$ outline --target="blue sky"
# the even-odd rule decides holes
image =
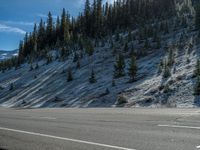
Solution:
[[[78,12],[82,11],[82,9],[84,5],[85,0],[0,0],[0,50],[12,50],[17,48],[18,46],[19,40],[23,39],[25,33],[31,31],[33,27],[34,22],[39,22],[40,18],[46,19],[46,15],[48,12],[50,10],[54,16],[60,15],[62,10],[62,8],[66,8],[73,16],[77,16]]]

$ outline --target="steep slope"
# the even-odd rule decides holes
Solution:
[[[194,24],[194,11],[191,0],[177,1],[177,8],[178,16],[174,16],[165,20],[158,20],[154,23],[146,24],[143,28],[139,28],[132,31],[119,34],[118,40],[116,40],[117,34],[111,37],[107,37],[98,43],[94,50],[94,54],[91,56],[84,52],[83,56],[80,60],[80,68],[77,68],[77,62],[74,62],[75,52],[72,52],[64,62],[59,56],[59,50],[51,50],[50,52],[53,57],[53,61],[47,64],[45,59],[38,61],[39,68],[35,68],[36,62],[33,63],[33,69],[30,64],[24,64],[18,69],[13,69],[0,73],[0,105],[6,107],[22,107],[27,108],[50,107],[200,107],[200,102],[199,97],[194,95],[194,88],[197,79],[194,75],[195,66],[200,53],[200,49],[198,33],[195,29]],[[126,76],[115,79],[115,86],[112,85],[113,81],[113,74],[116,57],[120,53],[124,54],[126,65]],[[130,54],[134,48],[134,53],[137,57],[138,70],[135,82],[131,83],[127,74],[128,66],[130,59]],[[93,84],[89,83],[90,73],[94,70],[97,82]],[[67,72],[69,68],[71,68],[74,81],[67,82]],[[169,67],[169,76],[164,77],[164,71],[163,62]],[[173,63],[169,65],[170,55],[170,51],[173,58]],[[132,37],[130,42],[128,39],[131,32]],[[127,43],[127,51],[124,51],[124,47]],[[81,53],[81,50],[77,50],[76,53]],[[160,29],[156,29],[159,25]]]
[[[56,60],[46,66],[46,61],[39,61],[39,69],[30,70],[30,64],[25,64],[18,70],[13,69],[0,74],[0,84],[1,88],[0,93],[0,102],[2,106],[9,107],[30,107],[34,108],[43,107],[111,107],[115,106],[136,107],[140,106],[145,107],[194,107],[199,106],[198,98],[193,95],[194,84],[195,80],[193,76],[194,69],[196,64],[196,60],[199,55],[199,46],[196,41],[196,32],[191,31],[191,29],[186,29],[184,31],[181,29],[177,31],[175,37],[169,34],[162,37],[162,45],[168,44],[174,46],[175,63],[171,69],[171,75],[168,79],[163,78],[163,73],[158,73],[158,67],[161,59],[165,58],[168,54],[164,46],[159,50],[149,52],[147,56],[139,58],[137,62],[138,68],[137,82],[129,83],[129,77],[127,76],[115,80],[116,86],[112,87],[113,71],[113,66],[115,62],[115,57],[108,44],[103,47],[97,47],[93,56],[85,56],[81,61],[81,68],[77,70],[76,65],[73,61],[73,56],[71,55],[66,62],[63,62]],[[91,68],[94,68],[97,80],[97,83],[93,84],[88,83],[91,72]],[[70,82],[67,82],[67,75],[66,71],[70,66],[72,70],[74,80]],[[122,99],[126,99],[127,104],[117,105]],[[188,33],[180,42],[180,38],[184,32]],[[126,61],[128,65],[129,60],[127,57]],[[175,45],[175,47],[174,43],[179,43]],[[12,83],[13,85],[11,90]]]
[[[171,77],[167,79],[163,78],[162,74],[155,73],[150,76],[145,80],[139,81],[134,85],[124,92],[123,94],[129,102],[126,106],[140,106],[144,107],[148,106],[153,107],[158,107],[162,106],[167,107],[198,107],[199,105],[199,97],[194,95],[194,93],[195,79],[193,78],[194,70],[196,63],[197,57],[199,57],[199,46],[198,46],[193,49],[190,49],[188,53],[188,47],[184,47],[184,52],[180,51],[176,53],[175,63],[171,70]],[[148,60],[146,65],[149,65]],[[157,56],[154,58],[157,59]]]

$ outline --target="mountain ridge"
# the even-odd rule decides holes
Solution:
[[[18,49],[14,50],[0,50],[0,60],[3,60],[10,59],[10,58],[18,56]]]

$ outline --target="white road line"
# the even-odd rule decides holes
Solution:
[[[26,134],[45,137],[56,139],[68,141],[73,142],[85,144],[98,146],[103,147],[104,147],[120,150],[137,150],[135,149],[134,149],[122,147],[110,145],[98,143],[87,141],[75,139],[68,138],[55,136],[51,135],[43,134],[39,133],[31,132],[20,130],[12,129],[8,128],[0,127],[0,130],[2,130],[14,132]]]
[[[198,149],[200,149],[200,145],[195,147]]]
[[[31,116],[27,118],[39,119],[43,119],[52,120],[56,120],[56,118],[54,117],[41,116],[39,117],[34,116]]]
[[[200,127],[189,126],[185,126],[173,125],[163,125],[159,124],[158,126],[160,127],[164,127],[175,128],[180,128],[191,129],[195,129],[200,130]],[[195,147],[197,148],[195,149],[200,149],[200,145]]]
[[[46,119],[51,120],[55,120],[57,118],[51,117],[38,117],[41,119]]]
[[[163,125],[159,124],[158,126],[160,127],[164,127],[175,128],[182,128],[191,129],[195,129],[200,130],[200,127],[191,126],[187,126],[175,125]]]

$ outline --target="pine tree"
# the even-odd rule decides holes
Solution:
[[[137,72],[137,66],[136,61],[136,57],[133,55],[131,58],[131,60],[129,64],[128,75],[130,76],[130,80],[132,83],[135,79]]]
[[[146,38],[145,42],[144,47],[146,50],[149,48],[149,42],[147,38]]]
[[[51,54],[47,54],[46,57],[46,65],[47,65],[53,61],[53,56]]]
[[[118,31],[117,31],[115,35],[115,40],[117,43],[120,39],[120,35]]]
[[[24,57],[27,57],[29,55],[30,51],[27,49],[29,48],[28,45],[29,47],[28,42],[28,33],[26,33],[24,39],[24,49],[23,54],[24,52]]]
[[[131,31],[129,31],[128,36],[128,42],[131,42],[133,38],[132,39],[132,35]]]
[[[93,68],[90,76],[89,81],[91,84],[92,84],[97,82]]]
[[[69,68],[67,74],[67,81],[69,82],[73,80],[73,78],[71,68]]]
[[[50,13],[49,11],[47,20],[46,35],[46,40],[49,46],[53,45],[52,44],[53,38],[53,20],[51,12]]]
[[[106,88],[104,95],[108,95],[110,92],[108,88]]]
[[[124,56],[121,54],[120,53],[116,59],[116,64],[114,66],[114,70],[115,68],[114,73],[114,77],[117,78],[123,77],[125,74],[125,70],[124,72],[125,66]]]
[[[156,48],[159,49],[161,48],[161,39],[159,35],[156,40],[156,45],[157,43]]]
[[[164,33],[167,34],[169,33],[169,26],[167,20],[165,23],[165,29]]]
[[[85,33],[86,35],[90,35],[91,25],[91,11],[90,4],[90,0],[86,0],[85,5],[84,16],[85,14],[85,20],[84,24],[85,28]]]
[[[194,72],[194,77],[200,76],[200,59],[198,59],[196,63],[195,69]]]
[[[91,41],[88,40],[87,42],[86,51],[90,57],[91,56],[92,56],[94,52],[94,47]]]
[[[171,67],[174,63],[175,62],[174,53],[172,48],[169,49],[168,60],[168,66]]]
[[[29,71],[32,71],[33,70],[33,66],[32,63],[31,63]]]
[[[196,29],[198,29],[199,31],[200,27],[200,3],[198,2],[197,6],[196,4],[195,13],[196,11],[195,17],[195,21]]]
[[[112,83],[112,87],[116,86],[115,80],[113,78]]]
[[[198,76],[197,79],[194,89],[194,95],[200,95],[200,76]]]
[[[67,20],[67,15],[65,10],[64,8],[62,13],[61,20],[61,38],[60,36],[61,41],[65,44],[68,42],[69,38],[69,29],[68,31],[69,28]]]
[[[170,77],[171,76],[171,72],[169,67],[168,64],[167,59],[166,61],[165,59],[164,64],[163,77],[166,78]]]
[[[38,49],[42,50],[43,49],[45,48],[45,24],[41,18],[38,30],[38,39],[37,37],[38,43]]]
[[[60,23],[60,19],[58,15],[56,22],[56,36],[57,42],[59,42],[59,43],[57,43],[60,47],[60,38],[62,37],[60,37],[61,35],[61,30],[60,32],[61,28],[60,30],[61,26]]]
[[[135,50],[133,45],[132,43],[131,49],[129,55],[130,57],[134,55],[135,55]]]
[[[10,85],[10,89],[8,90],[12,91],[14,88],[14,83],[11,83]]]
[[[24,46],[23,41],[20,41],[19,47],[19,51],[17,64],[16,68],[17,68],[23,63],[25,58],[24,57]]]
[[[39,64],[37,62],[35,68],[36,70],[39,69]]]
[[[126,42],[124,46],[124,52],[128,52],[129,46],[128,48],[128,43]]]
[[[100,37],[102,36],[102,31],[101,33],[102,29],[103,18],[102,14],[103,16],[102,9],[102,0],[97,0],[97,21],[96,19],[97,27],[97,36]]]
[[[74,55],[73,62],[77,62],[79,60],[79,56],[78,53],[75,52]]]
[[[78,59],[76,67],[78,70],[81,66],[80,63],[80,59]]]

